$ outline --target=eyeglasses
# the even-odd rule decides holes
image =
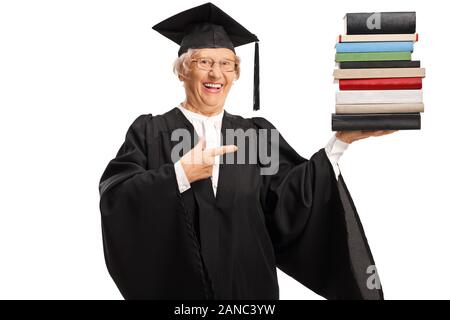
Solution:
[[[197,59],[192,59],[191,62],[196,62],[197,66],[199,69],[209,71],[213,69],[214,65],[214,64],[218,63],[220,70],[224,72],[232,72],[236,70],[237,63],[235,61],[226,59],[218,61],[214,61],[213,59],[209,58],[201,58]]]

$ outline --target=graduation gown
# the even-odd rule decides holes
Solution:
[[[374,263],[365,235],[349,192],[341,175],[338,181],[323,148],[307,160],[298,155],[280,135],[279,140],[279,169],[275,175],[261,175],[261,163],[234,164],[226,163],[220,164],[217,197],[214,196],[210,178],[194,182],[186,192],[179,193],[171,152],[177,141],[171,141],[172,130],[186,128],[192,135],[191,147],[195,145],[197,136],[193,127],[177,107],[162,115],[141,115],[133,122],[117,155],[107,166],[100,180],[100,204],[104,252],[108,271],[125,299],[279,299],[276,267],[326,299],[383,299],[382,287],[367,287],[369,275],[367,271]],[[225,112],[222,123],[223,138],[227,129],[276,129],[270,122],[262,118],[245,119]]]

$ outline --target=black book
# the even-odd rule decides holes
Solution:
[[[398,60],[399,61],[358,61],[340,62],[339,65],[340,69],[355,69],[378,68],[420,68],[420,61]]]
[[[368,113],[340,114],[332,113],[332,131],[370,130],[417,130],[421,128],[421,118],[420,113]]]
[[[416,32],[416,12],[373,12],[371,13],[347,13],[345,19],[346,21],[347,35],[366,34],[411,34]]]

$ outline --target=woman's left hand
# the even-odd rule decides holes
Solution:
[[[397,130],[379,130],[377,131],[340,131],[336,132],[336,137],[340,140],[349,144],[355,141],[373,136],[381,136],[393,133],[394,132],[399,131]]]

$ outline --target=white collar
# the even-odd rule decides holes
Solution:
[[[211,116],[206,116],[189,110],[184,107],[180,104],[178,107],[184,114],[188,119],[193,120],[205,121],[209,121],[214,123],[221,122],[224,114],[224,110],[222,108],[222,110],[219,114]]]

